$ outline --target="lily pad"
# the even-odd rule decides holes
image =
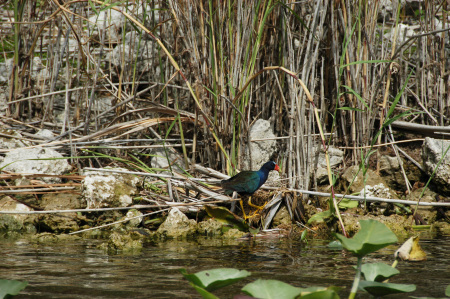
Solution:
[[[242,288],[243,292],[251,296],[262,299],[280,299],[278,298],[288,299],[292,298],[293,299],[300,295],[301,289],[290,285],[286,283],[276,280],[267,280],[259,279],[254,282],[248,284]]]
[[[23,282],[15,280],[6,280],[0,279],[0,298],[4,298],[8,296],[14,296],[19,294],[19,292],[23,290],[28,284],[28,282]]]
[[[366,280],[368,281],[372,281],[381,282],[391,277],[400,273],[398,270],[386,264],[382,263],[371,263],[367,264],[363,264],[361,268],[361,272],[363,273]]]
[[[213,291],[223,287],[227,286],[236,282],[250,275],[251,273],[245,270],[240,270],[232,268],[219,268],[198,272],[194,274],[188,274],[185,269],[180,269],[180,271],[186,279],[194,285],[204,289],[208,291]]]
[[[348,251],[353,252],[356,256],[362,257],[368,254],[378,250],[386,246],[397,242],[397,238],[394,233],[382,223],[378,221],[372,220],[360,220],[361,229],[351,238],[347,238],[340,234],[336,234],[336,237]]]
[[[412,292],[416,290],[416,286],[413,284],[405,284],[385,283],[372,281],[368,281],[362,280],[359,284],[359,289],[365,291],[374,296],[382,296],[392,294],[401,293]]]

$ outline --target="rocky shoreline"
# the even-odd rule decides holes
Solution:
[[[2,193],[0,199],[0,232],[3,237],[16,238],[25,236],[39,242],[52,242],[72,237],[100,237],[106,240],[101,247],[108,251],[137,250],[147,241],[162,241],[170,239],[193,239],[202,236],[232,240],[251,237],[284,237],[300,239],[306,225],[310,231],[308,238],[329,238],[338,227],[334,217],[313,218],[319,213],[327,210],[329,198],[311,195],[304,201],[301,191],[289,190],[280,185],[280,178],[272,178],[272,188],[258,191],[255,195],[255,201],[271,201],[262,214],[249,221],[250,227],[272,229],[250,232],[235,225],[224,217],[212,218],[205,210],[205,205],[231,208],[230,199],[213,188],[206,188],[176,172],[163,171],[148,178],[118,167],[86,168],[76,175],[72,174],[73,166],[57,151],[49,148],[35,147],[22,143],[17,136],[4,130],[4,134],[12,134],[10,139],[3,137],[3,147],[6,153],[0,164],[2,171]],[[386,224],[397,236],[405,238],[416,233],[414,227],[436,234],[450,234],[450,216],[449,203],[446,196],[450,178],[450,159],[443,155],[450,143],[435,139],[425,138],[420,155],[415,155],[422,158],[420,169],[409,160],[399,160],[388,155],[382,155],[380,175],[370,169],[362,171],[359,166],[351,166],[344,169],[342,150],[329,148],[331,164],[335,173],[341,173],[337,180],[336,189],[338,193],[358,194],[370,198],[398,199],[400,203],[343,200],[340,204],[340,212],[347,232],[352,236],[359,228],[358,221],[364,219],[376,219]],[[317,191],[329,192],[327,178],[323,176],[323,154],[318,153],[316,164]],[[289,204],[294,196],[304,223],[302,227],[291,217],[293,209]],[[156,158],[151,162],[155,169],[167,168],[167,159]],[[407,191],[401,171],[402,167],[408,171],[407,177],[414,183]],[[200,175],[206,181],[220,177],[220,173],[203,169],[204,173],[209,171],[211,175]],[[401,199],[431,204],[427,206],[414,206],[401,204]],[[253,153],[252,157],[263,160],[273,152]],[[216,198],[216,203],[201,198],[208,196]],[[425,179],[429,176],[433,177],[427,187]],[[182,199],[183,192],[190,196]]]

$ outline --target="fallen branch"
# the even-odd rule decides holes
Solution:
[[[175,207],[198,206],[203,206],[209,204],[224,203],[220,200],[218,201],[199,202],[185,203],[177,203],[154,205],[137,205],[126,207],[105,208],[83,209],[54,210],[36,211],[0,211],[0,214],[49,214],[65,213],[88,212],[98,212],[118,210],[142,209],[159,208]],[[229,199],[230,202],[236,200]]]
[[[378,202],[395,203],[409,205],[432,206],[450,207],[450,202],[419,202],[410,200],[390,199],[375,197],[365,196],[367,197],[361,196],[335,194],[335,196],[341,198],[346,198],[355,201],[359,201]],[[318,196],[327,197],[331,196],[331,193],[320,192],[304,190],[294,189],[283,189],[287,191],[298,192],[306,194]],[[266,189],[277,190],[280,188],[272,187],[266,187]]]
[[[24,194],[22,193],[29,194],[33,194],[48,193],[58,191],[58,193],[61,193],[61,191],[75,190],[75,187],[54,187],[52,188],[41,188],[35,189],[37,188],[30,189],[10,190],[0,190],[0,194]]]

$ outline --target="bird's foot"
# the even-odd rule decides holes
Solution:
[[[240,204],[243,215],[244,220],[246,220],[250,218],[251,217],[247,217],[247,216],[244,209],[243,205],[243,201],[242,200],[238,201],[240,202]]]
[[[250,206],[257,209],[258,211],[263,210],[265,206],[266,206],[268,202],[267,201],[264,205],[260,206],[256,205],[251,202],[251,196],[248,201],[249,206]]]
[[[246,220],[251,219],[260,214],[260,210],[261,212],[265,207],[267,205],[267,201],[264,205],[260,206],[256,205],[251,202],[251,197],[249,197],[248,201],[248,205],[258,210],[254,211],[251,215],[246,215],[243,204],[243,202],[244,201],[240,200],[240,204],[243,215],[244,220]]]
[[[246,214],[244,209],[243,202],[244,201],[240,200],[240,204],[243,215],[242,218],[243,216],[244,221],[249,220],[247,219],[251,219],[257,215],[260,210],[258,210],[254,212],[250,215],[248,215]]]

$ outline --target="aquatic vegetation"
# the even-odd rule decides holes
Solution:
[[[382,263],[362,264],[363,258],[369,254],[397,242],[397,237],[385,225],[378,221],[372,220],[360,220],[361,229],[351,238],[347,238],[339,234],[334,235],[340,242],[343,248],[352,253],[357,257],[357,266],[353,285],[349,298],[355,298],[356,294],[358,290],[364,291],[374,296],[381,296],[390,294],[412,292],[417,288],[414,284],[399,284],[384,282],[389,278],[400,273],[394,266],[389,266]],[[242,292],[247,295],[259,298],[339,298],[338,292],[339,288],[333,286],[327,287],[319,287],[299,288],[277,280],[269,280],[259,279],[246,285],[242,288]],[[194,274],[188,274],[185,269],[179,270],[184,276],[203,298],[219,298],[210,292],[223,287],[228,286],[249,276],[251,273],[247,271],[230,268],[219,268],[199,272]],[[361,279],[361,274],[365,279]]]
[[[15,280],[8,280],[0,279],[0,298],[9,298],[16,295],[25,288],[28,284],[28,282],[24,282]]]

